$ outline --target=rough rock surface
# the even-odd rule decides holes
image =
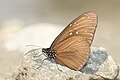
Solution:
[[[104,48],[100,47],[101,48],[94,48],[96,47],[92,48],[92,50],[89,58],[86,65],[81,69],[81,72],[87,73],[91,73],[91,74],[96,72],[99,68],[100,66],[106,59],[108,57],[107,52]]]
[[[96,54],[102,53],[102,56],[104,52],[105,54],[105,55],[101,57],[101,59],[103,59],[105,60],[100,60],[97,62],[102,62],[98,65],[97,63],[97,66],[100,66],[96,68],[98,70],[93,69],[89,70],[88,68],[86,71],[86,66],[90,65],[88,63],[88,61],[84,68],[83,69],[85,68],[85,70],[81,72],[82,71],[75,71],[68,68],[64,66],[62,66],[53,62],[54,61],[46,60],[44,61],[42,65],[41,64],[43,60],[43,59],[47,58],[43,55],[39,55],[42,54],[41,49],[36,49],[29,51],[30,52],[26,54],[23,61],[22,65],[16,70],[13,76],[13,79],[18,80],[105,80],[109,79],[116,80],[120,80],[119,73],[119,67],[115,60],[113,60],[111,56],[107,54],[106,50],[102,48],[94,48],[93,50],[93,47],[91,52],[98,53]],[[88,69],[89,73],[90,74],[86,73]],[[100,59],[100,58],[95,58],[97,59],[95,60],[99,59]],[[106,58],[104,56],[107,55]],[[98,55],[97,57],[99,57]],[[91,74],[90,72],[91,70]],[[60,71],[61,70],[63,71]],[[92,73],[93,72],[95,73]]]

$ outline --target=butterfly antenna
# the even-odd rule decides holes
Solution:
[[[42,49],[43,48],[36,48],[38,49],[33,49],[25,53],[24,55],[28,55],[26,54],[31,53],[37,50]]]
[[[35,47],[39,47],[41,46],[33,45],[26,45],[25,47],[33,46]]]

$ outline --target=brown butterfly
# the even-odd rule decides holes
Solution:
[[[80,70],[86,63],[90,55],[90,47],[92,43],[94,36],[95,31],[97,26],[97,17],[95,13],[91,11],[90,11],[88,12],[87,12],[81,15],[75,19],[61,32],[53,42],[51,46],[49,47],[51,48],[43,48],[42,51],[43,52],[46,54],[49,59],[54,59],[56,63],[66,66],[74,70]]]

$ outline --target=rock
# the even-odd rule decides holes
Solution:
[[[118,72],[119,73],[117,78],[116,79],[116,80],[120,80],[120,64],[118,64],[119,69]]]
[[[105,61],[100,67],[96,73],[96,74],[109,79],[113,79],[117,77],[118,75],[119,70],[119,66],[117,64],[112,58],[111,56],[108,56],[107,60],[105,60]]]
[[[91,73],[91,74],[96,72],[100,66],[106,59],[108,57],[107,52],[104,48],[100,47],[101,48],[92,48],[92,50],[89,58],[86,65],[83,67],[81,71],[85,73]]]
[[[107,52],[104,48],[92,48],[91,58],[94,62],[90,64],[96,63],[95,64],[94,66],[98,66],[97,67],[93,69],[90,67],[88,67],[90,58],[86,64],[83,68],[81,73],[81,71],[76,71],[72,70],[67,67],[57,64],[53,61],[48,60],[43,60],[45,59],[46,57],[43,55],[42,54],[41,48],[37,49],[34,49],[28,52],[24,57],[23,63],[22,64],[17,70],[14,74],[13,77],[15,80],[100,80],[113,79],[119,80],[119,78],[117,79],[117,77],[119,73],[119,66],[117,64]],[[95,56],[99,58],[92,57],[94,56],[97,55]],[[41,64],[42,62],[43,62],[43,64]],[[87,65],[87,69],[86,67]],[[88,70],[88,74],[87,72]],[[63,71],[60,71],[61,70]]]

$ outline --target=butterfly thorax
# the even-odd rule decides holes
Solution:
[[[55,53],[56,55],[55,50],[51,50],[50,48],[43,48],[42,51],[43,52],[47,55],[48,58],[53,58],[54,60],[55,57]]]

